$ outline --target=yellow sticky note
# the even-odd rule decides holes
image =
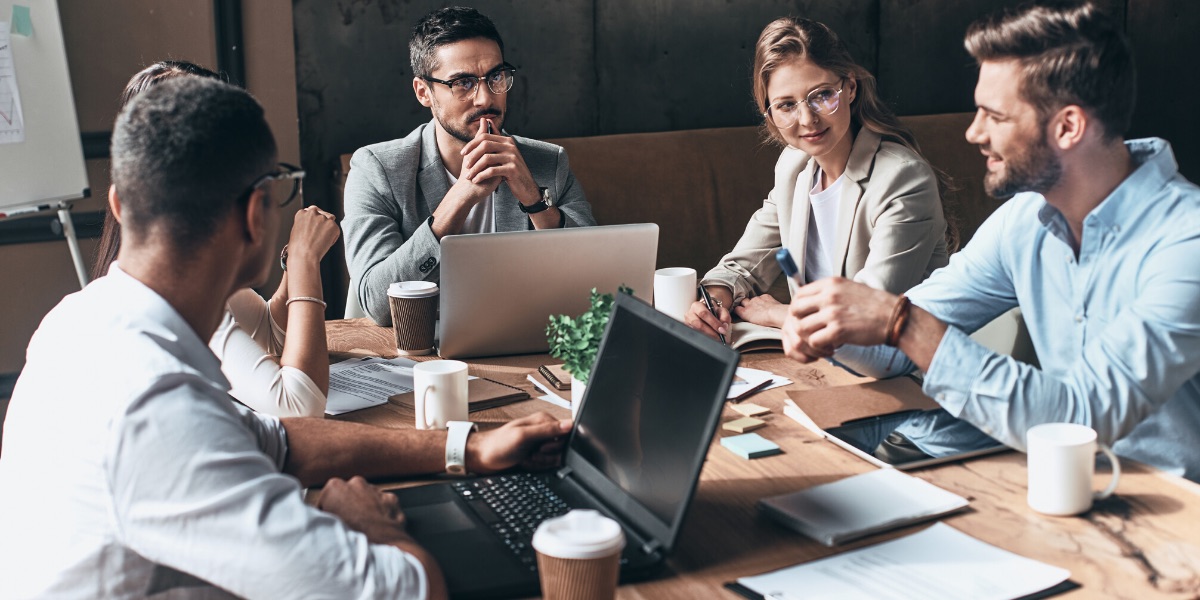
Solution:
[[[722,424],[724,429],[738,433],[746,433],[760,428],[765,426],[767,422],[751,417],[745,417]]]
[[[747,417],[754,417],[771,413],[770,409],[753,403],[742,403],[740,404],[730,404],[730,407],[735,411]]]

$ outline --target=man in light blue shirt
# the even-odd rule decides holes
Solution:
[[[1168,143],[1160,139],[1123,141],[1133,108],[1135,77],[1132,53],[1118,27],[1090,3],[1070,8],[1035,7],[1006,11],[972,25],[965,46],[981,66],[975,96],[978,111],[966,137],[987,157],[986,187],[992,196],[1013,196],[983,224],[967,247],[904,298],[844,280],[823,280],[802,288],[792,301],[784,331],[787,354],[805,362],[828,356],[857,372],[886,377],[919,368],[925,372],[924,390],[961,422],[937,433],[912,429],[905,431],[922,450],[936,455],[950,445],[976,445],[984,433],[1014,448],[1024,449],[1027,428],[1046,421],[1088,424],[1118,454],[1200,482],[1200,267],[1200,189],[1182,177]],[[1022,309],[1041,368],[989,351],[967,335],[1016,305]]]

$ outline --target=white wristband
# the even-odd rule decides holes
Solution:
[[[447,423],[448,431],[445,454],[446,460],[446,472],[453,475],[463,475],[467,474],[465,460],[466,446],[468,437],[471,432],[477,430],[477,426],[473,422],[463,421],[451,421]]]

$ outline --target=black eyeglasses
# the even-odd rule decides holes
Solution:
[[[515,78],[516,68],[506,63],[482,76],[467,75],[448,80],[442,80],[426,76],[421,77],[429,82],[442,84],[448,86],[455,98],[461,101],[466,101],[474,98],[480,87],[480,82],[486,82],[488,89],[494,94],[500,95],[506,93],[512,88]]]
[[[253,192],[265,184],[277,181],[291,181],[291,188],[286,198],[276,204],[281,207],[288,205],[301,193],[303,179],[306,173],[299,167],[286,163],[278,163],[279,171],[262,175],[254,180],[254,181],[239,198],[238,202],[243,203],[248,201]]]

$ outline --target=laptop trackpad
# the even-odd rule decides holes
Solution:
[[[415,537],[420,538],[439,534],[472,529],[476,527],[475,523],[467,513],[452,500],[438,503],[407,508],[403,509],[410,532]]]

